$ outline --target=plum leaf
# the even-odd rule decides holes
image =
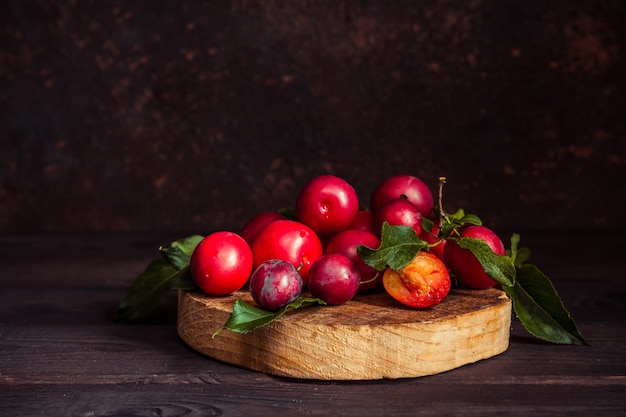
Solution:
[[[570,314],[562,302],[550,280],[534,265],[527,264],[517,268],[516,281],[513,286],[503,286],[503,288],[512,301],[514,310],[518,318],[530,334],[542,340],[557,344],[588,345]]]
[[[204,237],[200,235],[193,235],[175,241],[171,243],[170,247],[166,248],[162,247],[158,248],[170,265],[171,265],[178,270],[181,271],[189,265],[190,258],[196,246]]]
[[[513,264],[517,267],[521,267],[531,256],[531,252],[529,248],[523,247],[519,248],[520,234],[514,233],[511,237],[511,248],[507,250],[507,254],[512,260]]]
[[[502,285],[510,286],[514,285],[516,277],[516,272],[514,264],[510,257],[497,255],[491,249],[486,242],[480,239],[468,237],[453,238],[459,246],[465,249],[469,249],[477,259],[487,274],[498,283]]]
[[[188,290],[197,289],[189,273],[188,267],[191,254],[203,237],[199,235],[194,235],[173,241],[168,248],[160,247],[159,250],[163,256],[163,258],[152,261],[134,281],[129,291],[120,304],[115,317],[116,321],[125,321],[130,322],[144,319],[156,310],[165,294],[171,289],[184,289]]]
[[[159,259],[150,263],[134,282],[125,298],[120,303],[115,319],[118,321],[135,321],[143,319],[150,315],[159,305],[162,298],[171,288],[172,281],[180,272],[163,259]]]
[[[519,320],[528,332],[539,339],[556,344],[588,345],[578,329],[575,322],[564,305],[550,279],[534,265],[522,264],[530,258],[530,249],[518,247],[520,238],[519,234],[514,234],[511,238],[511,247],[507,252],[507,256],[500,256],[492,252],[488,245],[482,240],[474,238],[454,238],[458,245],[472,251],[487,274],[493,279],[500,284],[513,303],[513,308]]]
[[[447,239],[452,235],[454,231],[466,225],[482,225],[482,221],[476,214],[465,214],[464,209],[459,209],[457,212],[449,214],[445,214],[441,222],[441,227],[438,238]],[[434,226],[434,221],[426,217],[422,217],[422,229],[432,234]]]
[[[190,256],[183,252],[180,248],[172,246],[168,248],[159,248],[160,251],[168,264],[175,268],[176,270],[181,271],[186,268],[189,264]]]
[[[171,289],[177,290],[196,291],[200,291],[199,287],[196,284],[191,275],[190,271],[188,267],[186,267],[177,274],[172,280],[171,285]]]
[[[394,270],[398,270],[409,264],[417,255],[419,251],[428,247],[428,243],[420,239],[417,235],[414,229],[408,226],[390,225],[386,221],[382,227],[380,247],[375,249],[360,245],[357,248],[357,252],[360,257],[366,264],[379,271],[385,270],[387,266]]]
[[[262,309],[248,303],[240,298],[238,298],[234,305],[229,318],[224,325],[214,332],[212,337],[216,337],[221,332],[226,329],[239,333],[248,333],[273,322],[289,311],[316,304],[321,305],[326,305],[324,301],[318,298],[305,297],[301,297],[296,300],[288,304],[281,309],[275,312]]]

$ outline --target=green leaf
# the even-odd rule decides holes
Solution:
[[[455,223],[445,222],[445,220],[441,227],[439,234],[439,238],[444,239],[448,239],[452,235],[454,231],[458,229],[459,225]]]
[[[115,319],[119,321],[134,321],[146,318],[150,314],[157,308],[163,296],[171,287],[171,283],[175,276],[179,274],[179,271],[168,263],[165,259],[160,259],[150,263],[134,282],[128,293],[122,301],[119,306]]]
[[[326,305],[324,301],[318,298],[310,298],[300,297],[295,301],[286,305],[286,306],[275,312],[264,310],[250,304],[244,301],[240,298],[235,302],[230,316],[226,323],[211,336],[216,337],[222,330],[227,329],[239,333],[248,333],[273,322],[289,311],[316,304],[321,305]]]
[[[293,220],[297,220],[296,208],[292,206],[291,207],[287,207],[277,210],[278,213],[284,216],[288,219]]]
[[[504,286],[513,286],[516,279],[516,272],[515,267],[510,257],[497,255],[491,249],[486,242],[480,239],[468,237],[453,238],[460,247],[471,250],[489,277],[493,279],[498,283]]]
[[[459,224],[461,223],[460,220],[465,216],[465,212],[463,209],[459,209],[454,213],[446,213],[446,216],[451,222]]]
[[[514,263],[516,267],[520,267],[530,259],[532,254],[530,249],[526,247],[522,247],[517,250],[517,253],[515,257]]]
[[[191,256],[197,245],[203,240],[204,236],[195,234],[197,235],[193,235],[183,238],[179,239],[171,243],[171,247],[179,248],[181,251],[189,256]]]
[[[465,214],[464,209],[460,209],[456,212],[451,214],[446,214],[441,225],[441,229],[439,233],[439,237],[443,239],[447,239],[452,236],[455,231],[462,227],[466,225],[482,225],[482,221],[477,215],[471,214]],[[432,232],[432,225],[431,230]]]
[[[519,248],[520,235],[515,233],[511,237],[511,249],[507,250],[507,254],[512,260],[513,264],[517,267],[521,267],[531,257],[531,253],[530,249],[525,247]]]
[[[428,243],[420,239],[413,228],[406,226],[393,226],[385,222],[382,227],[381,239],[381,243],[378,249],[369,248],[363,245],[357,246],[357,253],[365,263],[379,271],[385,270],[387,266],[394,270],[398,270],[409,264],[417,255],[419,251],[428,247]]]
[[[561,344],[588,345],[570,314],[563,304],[550,280],[535,265],[525,265],[517,270],[515,286],[504,286],[503,288],[512,301],[516,315],[529,333],[539,339],[553,343]]]
[[[171,285],[171,289],[179,290],[194,291],[200,291],[199,287],[196,284],[192,277],[188,267],[180,271],[173,279]]]
[[[469,214],[462,216],[460,220],[461,225],[475,225],[480,226],[482,225],[482,221],[477,215],[473,214]]]
[[[432,220],[426,217],[422,217],[421,222],[422,220],[422,230],[432,234],[434,223]]]
[[[200,235],[192,235],[172,242],[169,248],[160,247],[159,250],[167,261],[175,268],[180,271],[184,270],[189,264],[190,258],[196,246],[204,237]]]
[[[178,247],[171,247],[169,248],[159,248],[160,251],[163,255],[165,259],[171,266],[180,271],[181,271],[189,266],[190,256],[186,254],[183,250]]]
[[[115,319],[119,321],[134,321],[143,319],[150,315],[158,306],[164,295],[171,289],[197,289],[189,273],[188,268],[190,257],[198,243],[204,238],[199,235],[194,235],[173,241],[169,248],[159,248],[164,258],[151,262],[141,274],[135,280],[128,293],[119,305]]]

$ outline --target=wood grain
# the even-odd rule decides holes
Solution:
[[[113,322],[116,308],[132,281],[159,252],[154,248],[181,235],[164,236],[160,234],[96,236],[90,235],[0,236],[0,416],[38,417],[125,416],[235,416],[258,417],[285,415],[361,417],[396,416],[458,416],[471,417],[512,416],[623,417],[626,406],[626,362],[623,355],[626,344],[626,274],[623,259],[623,231],[588,233],[522,232],[522,243],[533,250],[533,261],[549,275],[591,347],[549,345],[530,337],[518,320],[513,320],[509,347],[503,354],[443,373],[421,378],[334,381],[287,378],[254,371],[206,357],[190,348],[178,337],[176,326],[178,297],[173,291],[149,321],[133,324]],[[586,246],[581,257],[581,242],[602,242]]]
[[[201,294],[181,291],[179,295],[178,332],[183,341],[200,353],[228,363],[275,375],[307,379],[334,380],[370,380],[375,379],[417,377],[439,373],[500,354],[508,348],[511,322],[511,302],[501,290],[491,289],[483,291],[455,290],[440,304],[431,309],[419,310],[404,307],[383,292],[359,296],[342,306],[317,306],[290,313],[269,325],[247,334],[225,331],[213,338],[212,334],[226,322],[238,296],[252,303],[249,293],[242,291],[227,297],[212,297]]]

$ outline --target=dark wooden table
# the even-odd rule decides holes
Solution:
[[[139,272],[157,255],[156,248],[181,236],[159,235],[85,236],[0,236],[0,416],[253,416],[262,415],[367,416],[473,416],[477,415],[522,416],[626,416],[626,276],[623,233],[527,233],[522,233],[522,244],[535,252],[532,261],[551,278],[591,347],[549,345],[530,338],[515,318],[509,349],[501,355],[442,374],[414,379],[368,381],[364,382],[306,381],[275,377],[224,364],[202,356],[187,348],[176,335],[176,293],[167,298],[151,322],[131,325],[112,321],[118,304]]]

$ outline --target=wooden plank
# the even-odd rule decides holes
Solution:
[[[470,385],[459,383],[444,383],[436,378],[405,380],[329,383],[293,382],[277,380],[271,385],[258,385],[243,378],[236,384],[182,384],[178,385],[126,384],[108,386],[96,385],[56,385],[26,389],[2,387],[0,398],[0,414],[4,416],[36,417],[45,416],[74,416],[78,417],[97,416],[244,416],[248,417],[286,415],[378,417],[382,416],[481,416],[585,416],[620,417],[624,415],[624,391],[615,387],[558,385],[548,386],[538,384],[516,385],[484,385],[475,381]]]
[[[548,272],[591,347],[559,346],[543,343],[528,335],[517,320],[513,320],[509,349],[502,354],[446,372],[422,378],[345,381],[305,380],[279,377],[231,365],[200,355],[181,342],[176,331],[177,300],[174,292],[150,321],[133,325],[112,322],[114,311],[134,278],[153,256],[155,245],[168,241],[153,237],[62,236],[0,237],[0,415],[14,416],[199,415],[265,416],[269,415],[414,416],[441,415],[486,416],[516,415],[623,416],[626,408],[626,362],[623,355],[626,344],[626,282],[622,260],[623,240],[622,233],[581,235],[574,233],[555,234],[545,232],[521,237],[537,254],[532,260]],[[580,242],[599,242],[582,251]]]
[[[284,316],[267,326],[248,334],[225,331],[213,339],[212,334],[226,322],[237,297],[253,303],[248,291],[241,291],[229,297],[212,297],[201,294],[181,291],[179,298],[178,333],[189,346],[201,353],[228,363],[276,375],[310,379],[335,380],[357,380],[416,377],[439,373],[500,354],[508,348],[511,322],[511,302],[502,291],[496,289],[480,290],[453,290],[441,304],[429,309],[419,310],[405,307],[391,299],[384,291],[360,296],[341,306],[316,306]]]

